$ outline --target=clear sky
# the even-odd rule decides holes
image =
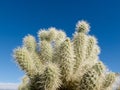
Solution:
[[[89,22],[91,26],[91,30],[90,35],[95,35],[98,39],[101,50],[100,59],[108,66],[110,70],[117,72],[120,72],[120,0],[0,0],[0,82],[3,83],[9,83],[7,82],[17,83],[19,82],[24,73],[19,69],[14,61],[13,56],[12,58],[13,49],[22,44],[22,39],[25,35],[30,34],[37,36],[37,33],[40,28],[47,28],[53,26],[57,28],[62,29],[66,32],[68,36],[72,37],[72,33],[76,30],[74,30],[76,22],[83,19],[88,21]]]

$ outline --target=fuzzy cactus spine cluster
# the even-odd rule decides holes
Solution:
[[[114,82],[116,77],[115,73],[111,72],[108,72],[106,67],[99,58],[100,50],[100,49],[97,43],[98,43],[95,37],[88,34],[90,30],[90,28],[89,24],[85,21],[79,21],[76,25],[76,32],[75,32],[72,40],[68,37],[66,35],[62,30],[56,30],[58,29],[52,27],[47,30],[41,29],[38,34],[39,39],[39,43],[37,45],[37,43],[34,36],[30,35],[26,36],[23,40],[23,45],[14,50],[14,57],[17,63],[20,67],[25,73],[26,76],[23,79],[23,81],[19,87],[19,90],[112,90],[112,85]]]

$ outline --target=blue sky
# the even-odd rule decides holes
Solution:
[[[40,28],[47,28],[53,26],[57,28],[62,29],[66,32],[68,36],[72,37],[72,33],[76,30],[74,30],[76,22],[83,19],[88,21],[89,22],[91,26],[91,30],[90,35],[95,35],[98,39],[101,50],[100,58],[110,69],[111,70],[116,72],[120,72],[120,0],[0,0],[0,82],[4,83],[13,82],[11,83],[16,83],[20,82],[20,80],[24,73],[21,71],[15,63],[13,57],[12,58],[13,49],[22,44],[22,39],[25,35],[30,34],[37,36],[37,33]]]

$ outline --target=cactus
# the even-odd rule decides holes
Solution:
[[[79,87],[80,87],[79,90],[97,90],[97,86],[96,82],[97,84],[98,75],[96,71],[92,70],[89,71],[83,75],[82,79],[81,79]]]
[[[18,90],[30,90],[29,82],[29,78],[26,76],[24,76],[22,80],[22,82],[20,86],[19,84]]]
[[[110,73],[106,75],[105,80],[103,83],[103,88],[107,90],[107,88],[109,88],[112,84],[115,80],[115,73]],[[112,90],[113,89],[111,89],[111,90]],[[109,89],[109,90],[110,90],[110,89]]]
[[[37,45],[37,43],[34,36],[30,35],[26,36],[23,40],[23,45],[14,50],[14,57],[17,63],[20,67],[25,73],[26,76],[24,77],[22,82],[18,89],[19,90],[108,90],[106,89],[112,90],[111,86],[114,82],[116,77],[115,73],[107,71],[107,68],[99,58],[100,50],[98,43],[95,37],[90,35],[89,34],[90,28],[89,24],[85,21],[79,21],[76,25],[76,31],[74,35],[72,40],[68,37],[66,35],[62,30],[56,30],[58,29],[52,27],[47,29],[48,30],[42,29],[38,32],[39,41]]]

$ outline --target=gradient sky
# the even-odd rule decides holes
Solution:
[[[83,19],[89,22],[91,26],[91,30],[90,35],[95,35],[98,39],[101,50],[100,59],[108,66],[110,70],[117,72],[120,72],[120,0],[0,0],[0,82],[4,83],[13,82],[11,83],[16,83],[20,82],[21,77],[23,76],[24,72],[21,71],[16,64],[12,56],[13,50],[13,49],[22,44],[22,39],[25,35],[30,34],[37,36],[37,33],[40,28],[47,28],[53,26],[59,29],[63,29],[67,34],[70,37],[72,37],[72,33],[76,30],[74,30],[76,22]]]

